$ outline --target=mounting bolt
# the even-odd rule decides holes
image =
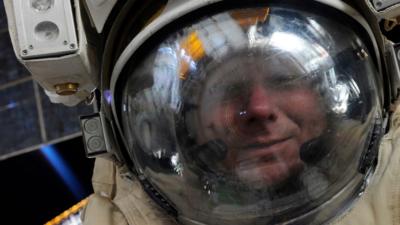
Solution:
[[[57,94],[62,96],[71,95],[72,95],[78,92],[79,84],[77,83],[64,83],[62,84],[56,84],[54,87],[56,91]]]

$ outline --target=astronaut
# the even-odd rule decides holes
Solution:
[[[399,135],[399,111],[396,107],[400,89],[396,39],[385,37],[395,28],[400,11],[400,1],[371,1],[309,0],[300,5],[295,1],[178,1],[25,1],[5,1],[10,32],[16,55],[46,91],[51,101],[72,106],[85,99],[98,107],[97,114],[81,117],[83,136],[88,157],[97,157],[92,180],[94,191],[82,216],[84,225],[127,224],[131,225],[180,224],[192,225],[241,224],[400,224],[399,153],[396,149]],[[25,23],[42,25],[28,28]]]

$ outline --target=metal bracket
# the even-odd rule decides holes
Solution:
[[[398,17],[389,19],[385,19],[384,22],[384,28],[386,31],[390,31],[394,29],[396,26],[400,24],[400,16]]]
[[[372,3],[374,7],[377,11],[380,11],[387,8],[399,3],[400,3],[400,0],[371,0]]]
[[[82,129],[85,151],[86,149],[86,154],[88,158],[92,158],[100,156],[107,157],[112,157],[113,154],[112,149],[112,143],[108,135],[109,129],[106,119],[102,113],[96,113],[94,114],[80,117],[81,131]]]

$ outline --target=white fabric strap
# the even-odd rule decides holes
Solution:
[[[175,225],[177,224],[174,219],[169,216],[155,203],[148,196],[144,191],[138,181],[134,179],[134,181],[122,178],[119,176],[116,178],[118,190],[114,200],[113,201],[118,207],[125,216],[127,221],[131,225]]]
[[[391,124],[391,130],[383,137],[381,142],[377,168],[374,177],[361,198],[357,201],[352,209],[341,217],[333,222],[332,225],[396,225],[400,224],[400,110],[399,106],[394,114],[393,113]]]

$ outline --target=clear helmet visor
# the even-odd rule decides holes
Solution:
[[[130,155],[138,171],[177,209],[182,218],[207,224],[258,224],[292,222],[311,224],[324,222],[355,197],[362,189],[366,175],[360,172],[360,163],[369,144],[376,119],[380,117],[380,106],[376,94],[376,72],[367,48],[360,37],[351,29],[321,16],[297,10],[274,7],[232,10],[199,20],[173,33],[157,45],[139,63],[126,70],[121,109],[123,130]]]

